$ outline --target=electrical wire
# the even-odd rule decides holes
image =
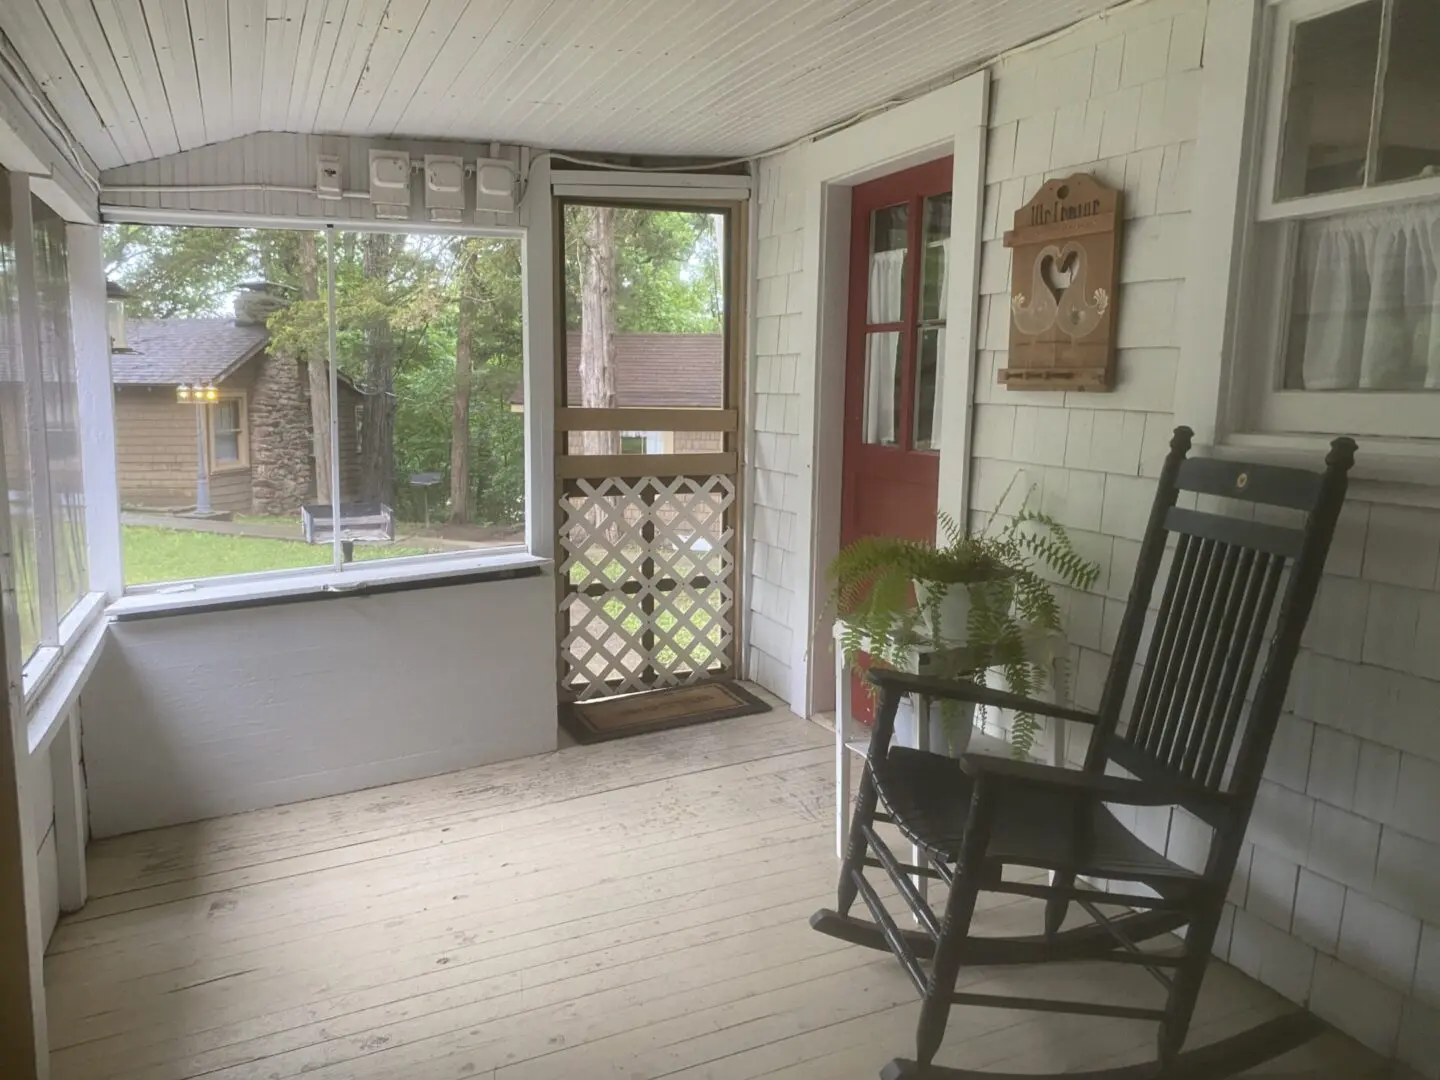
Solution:
[[[52,108],[42,90],[31,85],[28,70],[21,59],[14,52],[8,37],[0,32],[0,71],[5,74],[6,80],[22,99],[28,98],[39,114],[39,118],[45,122],[59,139],[59,146],[70,164],[81,178],[98,197],[101,187],[99,180],[90,172],[81,156],[81,147],[75,142],[63,120]]]
[[[235,183],[230,184],[196,185],[107,185],[101,190],[107,195],[174,194],[195,194],[237,192],[295,194],[321,197],[315,187],[308,187],[259,183]],[[337,195],[342,198],[371,199],[371,193],[366,191],[341,191]]]

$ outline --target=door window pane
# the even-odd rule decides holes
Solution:
[[[926,198],[924,206],[923,251],[920,318],[922,322],[943,321],[946,317],[946,295],[951,208],[951,193]]]
[[[1375,77],[1378,64],[1382,5],[1380,0],[1369,1],[1297,24],[1293,34],[1277,195],[1282,198],[1363,186]]]
[[[902,320],[906,257],[908,243],[909,207],[907,203],[875,210],[871,218],[871,243],[869,261],[867,320],[870,324],[882,324],[898,322]]]
[[[862,439],[865,443],[892,446],[897,444],[900,408],[900,348],[901,334],[895,330],[869,333],[866,339],[865,383],[863,399]]]
[[[26,435],[28,429],[18,321],[18,286],[15,261],[15,223],[12,219],[9,174],[0,167],[0,436],[3,440],[4,468],[11,522],[11,537],[20,629],[21,660],[31,657],[39,640],[40,629],[35,527],[29,450]]]
[[[920,334],[916,373],[913,447],[918,450],[939,450],[941,446],[941,398],[943,386],[943,358],[945,327],[923,328]]]
[[[1430,175],[1440,175],[1440,122],[1435,113],[1440,96],[1440,8],[1434,0],[1396,0],[1392,25],[1381,116],[1376,179],[1381,182],[1403,180]]]

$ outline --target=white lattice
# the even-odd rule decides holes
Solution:
[[[733,631],[733,530],[725,520],[735,498],[734,482],[726,475],[706,477],[577,480],[576,491],[561,497],[561,572],[569,586],[559,608],[568,628],[561,643],[565,664],[564,687],[581,698],[693,683],[729,668]]]

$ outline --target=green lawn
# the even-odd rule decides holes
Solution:
[[[332,549],[327,545],[311,545],[301,542],[145,526],[123,526],[122,531],[126,585],[163,582],[283,569],[327,566],[331,563]],[[387,544],[356,544],[355,561],[425,554],[428,549]]]

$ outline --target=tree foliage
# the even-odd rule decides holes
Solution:
[[[619,208],[614,212],[616,332],[624,333],[719,333],[723,314],[720,238],[715,225],[724,218],[710,213]],[[581,279],[588,206],[569,205],[565,214],[567,329],[580,330],[581,310]]]

